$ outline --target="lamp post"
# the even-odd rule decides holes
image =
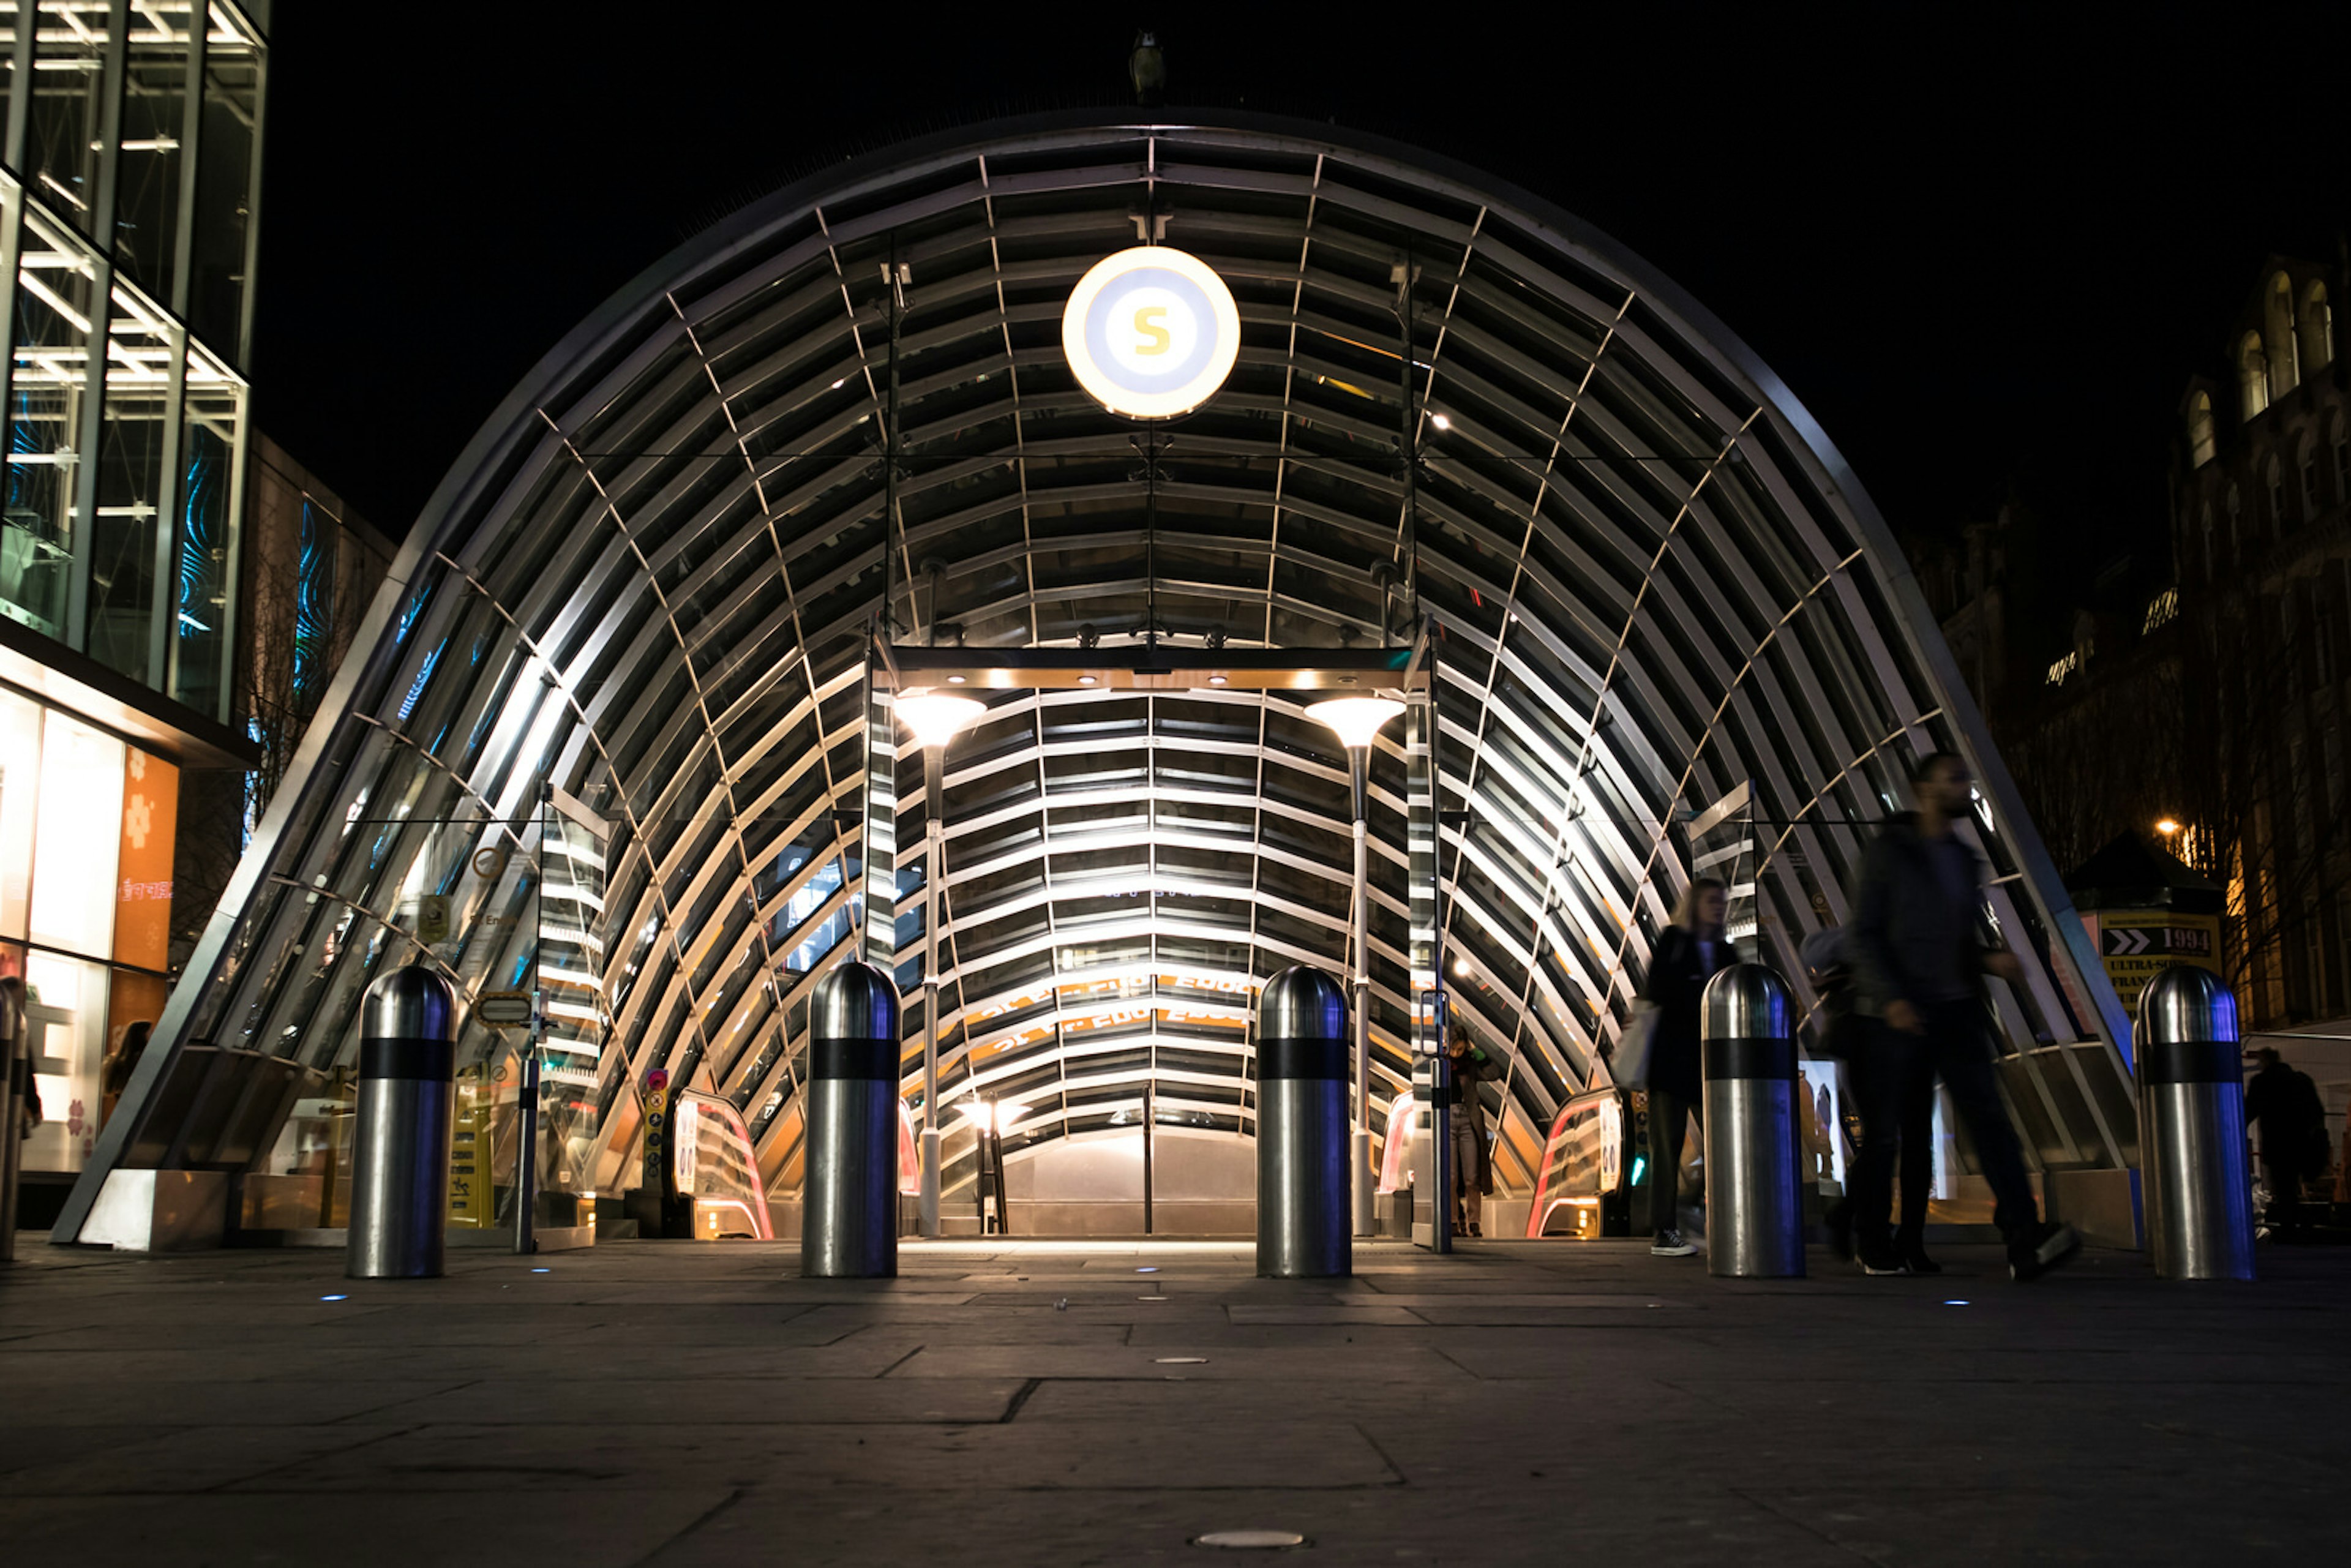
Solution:
[[[1332,729],[1346,749],[1350,768],[1353,848],[1351,911],[1353,960],[1351,979],[1353,1043],[1353,1217],[1354,1235],[1367,1237],[1375,1234],[1375,1182],[1370,1172],[1369,1086],[1367,832],[1368,751],[1381,727],[1404,711],[1404,703],[1386,697],[1346,696],[1310,704],[1306,714]]]
[[[949,693],[918,690],[896,696],[892,706],[925,755],[926,813],[927,873],[925,880],[925,973],[924,1112],[920,1138],[919,1231],[925,1239],[940,1236],[941,1133],[938,1116],[939,964],[938,927],[945,855],[943,760],[946,743],[985,712],[985,705],[975,699]]]

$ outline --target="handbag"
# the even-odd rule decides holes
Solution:
[[[1611,1075],[1621,1087],[1644,1090],[1647,1085],[1656,1039],[1663,1013],[1656,1002],[1643,998],[1635,1000],[1610,1060]]]

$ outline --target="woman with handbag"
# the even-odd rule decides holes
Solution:
[[[1648,1101],[1647,1135],[1654,1255],[1683,1258],[1698,1251],[1678,1231],[1679,1173],[1687,1121],[1702,1113],[1699,998],[1708,980],[1735,959],[1724,933],[1728,899],[1724,883],[1703,876],[1689,883],[1655,950],[1639,998],[1656,1009],[1645,1074]]]

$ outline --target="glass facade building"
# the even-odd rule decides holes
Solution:
[[[5,495],[0,497],[0,973],[24,979],[44,1124],[26,1146],[30,1172],[78,1171],[113,1106],[107,1064],[161,1015],[167,990],[181,767],[241,768],[244,749],[229,727],[239,627],[239,517],[247,443],[247,362],[264,91],[266,6],[204,0],[20,0],[0,5],[0,269],[9,285],[0,333],[0,401],[6,417]]]
[[[2135,1160],[2125,1023],[1885,524],[1811,417],[1734,336],[1637,256],[1541,200],[1410,148],[1245,114],[1170,123],[1111,112],[1010,121],[887,150],[774,194],[667,256],[555,349],[481,433],[415,526],[168,1010],[134,1098],[164,1105],[172,1051],[241,1052],[327,1086],[350,1068],[364,988],[392,965],[434,964],[471,997],[538,981],[549,1002],[542,1184],[575,1197],[626,1185],[648,1071],[739,1112],[768,1198],[798,1190],[808,996],[825,969],[862,948],[894,965],[908,994],[905,1094],[920,1101],[924,1030],[938,1037],[947,1139],[950,1207],[977,1190],[977,1127],[992,1117],[1013,1160],[1160,1126],[1200,1141],[1253,1134],[1252,990],[1289,963],[1348,967],[1353,843],[1348,759],[1296,692],[1243,678],[1251,663],[1414,666],[1424,706],[1372,752],[1369,960],[1374,1134],[1407,1081],[1417,1023],[1444,1007],[1510,1060],[1499,1096],[1498,1184],[1530,1192],[1548,1127],[1598,1075],[1675,895],[1698,870],[1728,870],[1745,941],[1790,974],[1802,936],[1841,918],[1862,846],[1925,750],[1957,748],[1976,766],[1992,916],[2028,961],[2025,983],[1997,988],[2009,1084],[2043,1169],[2120,1172]],[[1140,238],[1182,247],[1217,270],[1238,302],[1240,356],[1223,389],[1182,419],[1145,424],[1110,414],[1079,388],[1061,352],[1062,305],[1089,267]],[[935,793],[889,725],[890,659],[959,673],[987,710],[946,748]],[[469,1013],[459,1060],[496,1078],[517,1044]],[[937,1019],[924,1012],[925,908],[939,913]],[[95,1164],[132,1164],[165,1139],[128,1126]],[[1164,651],[1181,648],[1198,680],[1163,679]]]

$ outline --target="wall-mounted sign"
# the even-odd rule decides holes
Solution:
[[[1219,277],[1197,258],[1165,246],[1145,246],[1117,252],[1096,264],[1081,277],[1064,308],[1064,353],[1081,386],[1111,412],[1135,418],[1168,418],[1196,409],[1220,387],[1237,361],[1240,326],[1234,297]]]
[[[478,994],[475,999],[475,1015],[483,1023],[494,1026],[515,1026],[529,1024],[533,1011],[533,996],[527,992],[487,992]]]
[[[2135,1015],[2140,993],[2154,975],[2173,965],[2189,964],[2220,975],[2218,916],[2187,914],[2161,908],[2112,909],[2082,912],[2085,926],[2098,945],[2103,964],[2126,1010]]]

